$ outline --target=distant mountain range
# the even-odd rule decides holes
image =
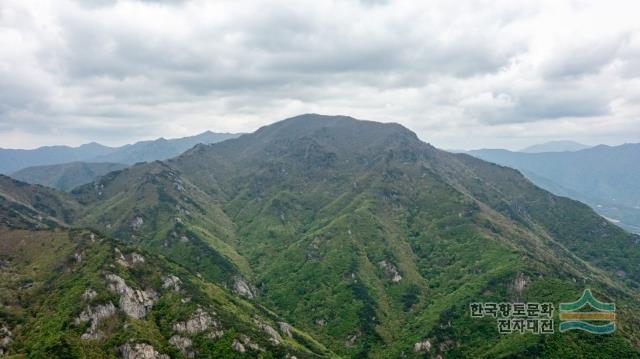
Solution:
[[[611,146],[601,145],[586,149],[570,152],[522,153],[499,149],[486,149],[470,151],[467,153],[481,159],[517,169],[537,185],[556,194],[573,198],[588,204],[599,213],[612,221],[632,231],[640,233],[640,144],[626,144],[619,146]]]
[[[70,191],[77,186],[91,182],[98,177],[113,171],[122,169],[128,166],[127,164],[103,162],[105,163],[83,162],[71,162],[69,163],[30,167],[22,169],[11,174],[11,177],[32,184],[38,184],[66,191]]]
[[[206,132],[193,136],[174,139],[167,139],[161,138],[149,141],[142,141],[119,147],[109,147],[93,142],[76,147],[62,146],[46,146],[31,150],[17,149],[0,149],[0,173],[7,174],[29,167],[68,163],[73,162],[102,162],[128,164],[133,164],[139,162],[167,159],[178,155],[199,143],[209,144],[219,142],[228,139],[237,137],[241,134],[223,133],[215,133],[207,130]]]
[[[590,146],[582,144],[577,142],[571,141],[552,141],[541,144],[538,144],[527,147],[518,152],[531,153],[554,152],[563,152],[568,151],[570,152],[577,151],[589,148]]]

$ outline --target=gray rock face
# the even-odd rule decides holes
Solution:
[[[93,300],[97,295],[97,293],[94,289],[90,288],[89,288],[85,290],[86,291],[82,294],[82,298],[87,301]]]
[[[234,280],[234,285],[233,290],[238,294],[246,298],[251,299],[255,298],[255,296],[254,292],[251,287],[243,278],[239,277],[235,277]]]
[[[177,336],[179,335],[174,335],[169,339],[169,343],[176,347],[177,348],[186,356],[192,359],[195,355],[195,353],[189,350],[191,348],[192,344],[192,343],[191,339],[185,337]]]
[[[98,329],[99,322],[103,319],[115,314],[116,309],[113,303],[109,302],[107,304],[90,307],[89,306],[73,321],[77,325],[86,322],[90,322],[90,326],[85,333],[82,334],[81,339],[86,340],[93,340],[101,338],[103,335]]]
[[[422,341],[415,343],[413,348],[413,352],[418,353],[424,353],[430,351],[432,345],[430,341],[427,339],[422,340]]]
[[[113,292],[120,295],[119,306],[126,314],[133,318],[138,319],[144,318],[153,305],[154,302],[157,298],[157,294],[151,289],[143,291],[129,287],[122,278],[114,274],[107,274],[106,277],[109,282],[109,289]]]
[[[167,275],[169,276],[164,277],[162,287],[166,289],[173,289],[174,291],[178,292],[180,291],[180,287],[182,283],[180,279],[177,277],[173,275]]]
[[[285,322],[278,322],[279,328],[281,332],[291,338],[293,337],[292,333],[293,327],[289,324]]]
[[[399,283],[402,278],[398,269],[394,264],[386,260],[383,260],[378,263],[379,267],[385,270],[386,275],[390,278],[393,283]]]
[[[248,336],[240,333],[239,337],[241,342],[244,346],[242,347],[248,347],[253,350],[255,351],[259,351],[263,352],[266,351],[257,344],[258,343],[253,342],[251,338]]]
[[[215,324],[210,314],[206,312],[202,309],[198,308],[194,313],[191,318],[184,322],[179,322],[173,325],[173,330],[177,332],[182,333],[194,334],[205,331],[211,326]]]
[[[143,264],[145,261],[144,257],[141,254],[134,252],[124,255],[118,248],[114,248],[115,256],[118,263],[126,267],[134,266],[139,264]]]
[[[269,340],[273,343],[277,345],[281,342],[282,342],[282,338],[278,332],[272,327],[266,323],[258,319],[254,319],[254,323],[261,329],[270,336]]]
[[[9,328],[4,325],[0,328],[0,356],[2,356],[6,353],[7,349],[7,348],[12,341],[12,333],[9,329]]]
[[[128,343],[121,346],[119,350],[121,354],[124,359],[171,359],[167,354],[161,354],[155,350],[153,346],[143,343],[138,343],[132,344]]]
[[[232,344],[232,349],[240,353],[245,353],[246,351],[246,350],[243,344],[236,339],[235,338]]]

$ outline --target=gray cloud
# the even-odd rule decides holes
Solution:
[[[282,0],[249,2],[95,0],[46,2],[5,0],[0,7],[0,147],[30,147],[48,141],[86,142],[92,140],[120,143],[146,137],[187,135],[207,129],[223,131],[250,131],[269,122],[303,112],[342,113],[375,120],[403,122],[425,139],[447,147],[460,147],[458,135],[471,136],[476,143],[462,143],[466,146],[498,144],[516,128],[535,137],[547,133],[540,125],[557,126],[556,136],[595,138],[596,123],[611,121],[619,125],[621,137],[611,134],[606,140],[615,141],[631,134],[639,113],[633,102],[640,96],[640,87],[635,82],[640,73],[640,33],[628,4],[609,4],[605,7],[533,2],[491,5],[472,1],[427,4],[409,1],[380,1],[290,2]],[[582,124],[592,124],[592,133],[575,130]],[[598,29],[593,26],[593,17],[600,18]]]

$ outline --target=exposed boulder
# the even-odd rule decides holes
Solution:
[[[291,338],[293,337],[292,333],[293,327],[289,324],[285,322],[278,322],[279,328],[281,332]]]
[[[413,352],[418,353],[424,353],[430,351],[430,350],[432,346],[431,342],[427,339],[422,340],[422,341],[415,343],[413,348]]]
[[[390,279],[393,283],[399,283],[402,278],[398,269],[394,264],[386,260],[381,260],[378,264],[385,272],[385,273]]]
[[[6,352],[9,345],[12,341],[12,333],[9,329],[9,328],[4,325],[0,328],[0,356],[3,356]]]
[[[254,299],[255,297],[254,291],[252,287],[242,278],[238,276],[237,276],[235,277],[234,278],[233,289],[235,293],[239,294],[239,295],[249,299]]]
[[[232,349],[240,353],[245,353],[246,351],[245,347],[244,346],[241,342],[236,339],[234,339],[234,340],[231,347],[232,347]]]
[[[90,326],[85,333],[82,334],[81,339],[86,340],[93,340],[101,338],[103,335],[98,329],[99,322],[103,319],[115,314],[116,309],[113,303],[109,302],[107,304],[90,307],[89,306],[73,321],[77,325],[86,322],[90,322]]]
[[[154,347],[148,344],[144,343],[138,343],[132,344],[128,343],[123,345],[119,349],[120,353],[124,359],[171,359],[168,355],[164,354],[160,354]]]
[[[196,354],[194,352],[189,350],[191,348],[192,344],[192,343],[191,339],[184,337],[176,335],[174,335],[169,339],[169,343],[171,344],[180,350],[183,354],[189,358],[193,358]]]
[[[165,277],[164,276],[162,287],[166,289],[170,288],[177,292],[180,291],[181,281],[179,278],[173,275],[169,275]]]
[[[254,323],[261,329],[270,336],[270,341],[276,345],[280,344],[281,341],[282,343],[282,338],[278,332],[272,327],[266,323],[261,320],[256,318],[255,320],[254,318]]]
[[[259,351],[263,352],[266,351],[257,344],[258,343],[253,342],[251,338],[248,336],[240,333],[239,337],[241,341],[244,345],[244,347],[248,347],[253,350],[255,351]]]
[[[88,287],[82,295],[82,298],[87,301],[90,301],[97,297],[97,292],[93,289]]]
[[[180,333],[184,333],[193,334],[206,331],[211,325],[218,326],[216,322],[212,319],[211,315],[199,307],[194,313],[191,318],[186,321],[177,323],[173,325],[173,330]]]
[[[136,319],[144,318],[153,305],[154,301],[157,299],[157,295],[154,290],[150,289],[144,291],[129,287],[122,278],[114,274],[107,274],[106,277],[109,282],[109,289],[113,292],[120,295],[119,306],[127,315]]]

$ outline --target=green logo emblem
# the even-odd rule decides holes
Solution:
[[[614,332],[616,328],[615,321],[616,316],[614,303],[603,303],[594,298],[590,290],[586,288],[581,296],[576,302],[570,303],[561,303],[559,306],[559,316],[561,322],[559,328],[561,332],[572,330],[581,330],[596,334],[608,334]],[[594,310],[588,311],[580,311],[588,305]],[[602,322],[604,321],[609,322],[605,324],[594,324],[591,322]]]

